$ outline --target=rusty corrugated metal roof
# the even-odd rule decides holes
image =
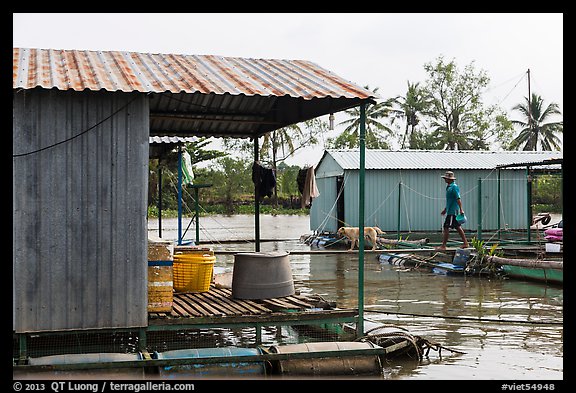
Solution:
[[[114,94],[136,92],[150,94],[150,135],[255,137],[280,128],[353,107],[377,97],[374,93],[340,77],[310,61],[298,60],[256,59],[207,55],[155,54],[133,52],[13,48],[13,87],[17,92],[38,89],[56,89],[68,92],[96,91]]]
[[[48,89],[55,88],[61,90],[95,90],[153,93],[190,93],[274,96],[287,96],[308,99],[330,97],[336,98],[340,97],[364,99],[374,97],[374,93],[356,85],[309,61],[301,60],[258,59],[207,55],[158,54],[117,51],[65,50],[54,49],[13,48],[13,88],[31,89],[37,87]]]

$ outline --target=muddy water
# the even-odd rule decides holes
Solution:
[[[364,298],[366,329],[380,323],[391,324],[408,330],[411,335],[423,337],[445,349],[433,350],[421,362],[395,362],[385,366],[385,378],[400,380],[535,380],[542,381],[563,379],[563,289],[542,284],[519,281],[443,275],[425,271],[409,271],[380,263],[375,254],[366,253],[364,270],[365,282]],[[293,254],[290,259],[297,291],[319,294],[341,307],[357,307],[358,291],[358,254],[301,255]],[[213,250],[254,251],[254,244],[247,241],[254,238],[254,218],[250,216],[216,216],[200,218],[200,241],[213,241]],[[261,239],[281,239],[281,241],[261,242],[261,251],[282,250],[289,251],[311,249],[298,241],[301,234],[310,233],[307,216],[270,216],[262,215],[260,219],[261,227]],[[234,256],[219,254],[215,266],[215,273],[232,272]],[[177,238],[177,221],[173,219],[162,219],[163,237],[172,240]],[[157,220],[149,220],[150,234],[158,235]],[[193,223],[184,239],[196,239]],[[183,219],[184,229],[190,219]]]

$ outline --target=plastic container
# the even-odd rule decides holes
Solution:
[[[171,312],[173,303],[173,245],[171,241],[167,241],[148,239],[148,297],[147,312]]]
[[[469,249],[457,249],[453,258],[453,265],[460,266],[466,266],[470,258],[471,250]]]
[[[232,297],[242,299],[264,299],[294,295],[295,290],[288,252],[255,252],[253,253],[241,253],[235,254],[235,257],[232,280]]]
[[[458,214],[456,217],[457,222],[461,225],[462,225],[467,222],[467,216],[466,218],[465,214]]]
[[[188,252],[176,253],[174,257],[173,271],[174,289],[177,292],[205,292],[209,291],[213,276],[214,263],[216,259],[212,252],[206,251],[186,251]]]

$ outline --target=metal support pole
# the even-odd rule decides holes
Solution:
[[[478,240],[482,240],[482,186],[481,188],[482,182],[482,180],[479,176],[478,181],[478,213],[477,234],[477,238]]]
[[[24,333],[20,334],[18,334],[19,348],[19,362],[21,361],[25,361],[28,355],[27,354],[27,335]]]
[[[196,245],[200,244],[199,243],[199,188],[195,187],[194,189],[195,195],[195,214],[196,234]]]
[[[363,236],[364,232],[364,214],[365,192],[365,122],[366,118],[365,109],[365,103],[360,104],[360,134],[359,138],[360,152],[359,188],[359,221],[358,225],[359,229],[359,246],[358,261],[359,265],[358,270],[358,310],[359,316],[356,333],[358,338],[364,336],[364,251],[365,237]]]
[[[255,184],[255,251],[258,252],[260,251],[260,224],[259,220],[260,210],[260,196],[258,187]],[[254,162],[257,162],[259,159],[259,155],[258,136],[254,136]]]
[[[162,238],[162,168],[160,164],[159,163],[158,170],[158,211],[159,237]]]
[[[498,237],[499,241],[501,238],[501,170],[502,169],[498,168],[497,173],[497,217]]]
[[[181,145],[178,145],[178,202],[178,239],[177,244],[180,245],[182,244],[182,150]]]
[[[531,240],[531,234],[532,214],[532,179],[530,175],[530,167],[528,166],[526,167],[527,189],[527,241],[530,242]]]
[[[402,184],[403,183],[399,182],[398,187],[399,191],[398,196],[398,205],[397,224],[397,240],[400,240],[400,234],[401,214],[401,206]]]
[[[138,343],[138,347],[140,351],[145,351],[147,348],[147,332],[145,327],[142,327],[138,329],[138,337],[139,335]]]

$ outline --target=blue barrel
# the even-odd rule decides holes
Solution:
[[[262,376],[266,375],[266,365],[264,361],[246,362],[224,362],[212,363],[180,364],[172,366],[163,366],[159,367],[159,373],[161,377],[168,378],[203,377],[233,377]],[[227,347],[223,348],[210,348],[188,349],[175,350],[162,352],[154,352],[154,359],[189,359],[219,357],[235,357],[261,355],[261,350],[258,348],[248,348]]]
[[[134,367],[114,367],[107,365],[106,367],[100,368],[61,370],[54,370],[48,369],[40,371],[28,371],[24,370],[18,373],[13,373],[13,377],[28,378],[46,379],[53,378],[84,378],[88,379],[95,378],[123,378],[140,379],[144,378],[144,369],[138,366]],[[32,358],[28,358],[28,364],[32,366],[69,365],[79,365],[89,363],[108,363],[128,361],[138,361],[143,359],[139,353],[134,354],[122,353],[81,353],[79,354],[66,354],[54,355]]]
[[[465,267],[467,264],[470,258],[471,250],[469,249],[457,249],[453,258],[453,262],[452,263],[457,266],[460,266]]]

